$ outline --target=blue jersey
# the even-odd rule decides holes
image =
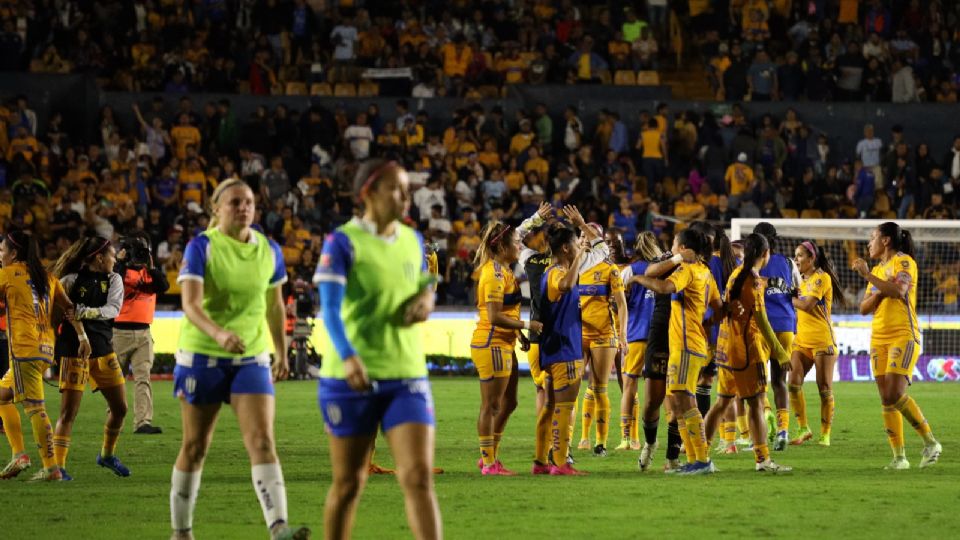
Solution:
[[[555,265],[548,268],[541,279],[540,291],[541,297],[541,320],[544,327],[540,337],[540,364],[541,368],[558,363],[583,359],[582,342],[582,326],[580,304],[580,297],[577,286],[572,287],[567,293],[561,294],[551,302],[549,291],[556,288],[556,283],[565,275],[565,269]]]
[[[768,264],[760,271],[760,276],[768,279],[765,294],[765,305],[768,318],[774,332],[796,332],[796,314],[792,302],[791,290],[798,285],[794,283],[793,272],[793,265],[787,258],[780,254],[775,253],[770,256]]]
[[[626,299],[628,309],[627,342],[647,341],[650,328],[650,322],[655,308],[655,292],[635,283],[627,289]],[[650,263],[644,261],[637,261],[629,265],[634,276],[643,276]]]

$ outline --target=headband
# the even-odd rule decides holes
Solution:
[[[804,241],[800,244],[804,247],[813,255],[815,259],[818,257],[818,251],[816,247],[812,242],[808,241]]]
[[[95,256],[109,245],[110,245],[110,241],[109,240],[104,238],[99,238],[103,241],[102,245],[95,250],[90,253],[86,256],[87,258]]]
[[[501,231],[501,232],[494,236],[490,243],[491,245],[492,246],[496,244],[498,240],[500,240],[506,233],[512,229],[512,227],[508,225]]]
[[[360,188],[359,195],[361,199],[365,196],[375,180],[376,180],[390,167],[394,167],[398,165],[397,161],[391,160],[386,162],[374,170],[370,174],[363,183]]]

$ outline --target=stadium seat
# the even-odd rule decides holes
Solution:
[[[878,191],[876,194],[875,201],[873,209],[875,213],[880,214],[887,212],[891,209],[890,201],[888,197],[885,192]]]
[[[839,206],[838,210],[842,218],[853,219],[857,217],[857,211],[855,207],[847,205],[844,205],[840,207]]]
[[[337,83],[334,88],[334,96],[339,97],[356,97],[357,93],[356,86],[351,83]]]
[[[370,97],[379,95],[379,86],[377,83],[370,81],[363,81],[358,85],[357,92],[357,97]]]
[[[831,210],[826,210],[824,213],[824,217],[827,219],[836,219],[840,217],[839,212],[837,209],[829,209]]]
[[[654,71],[640,71],[637,75],[637,80],[636,84],[643,86],[656,86],[660,85],[660,80],[658,72]]]
[[[309,92],[310,96],[329,96],[333,95],[333,91],[330,84],[325,82],[319,82],[311,84]]]
[[[623,85],[627,86],[636,85],[637,82],[636,75],[633,71],[629,70],[617,70],[614,75],[614,85]]]
[[[798,217],[797,211],[793,209],[789,208],[781,208],[780,211],[782,218],[789,219],[794,219]]]
[[[307,95],[308,88],[306,84],[302,82],[291,81],[286,83],[285,90],[285,95],[292,96],[300,96]]]
[[[822,219],[823,215],[821,211],[816,209],[806,209],[801,212],[800,217],[802,219]],[[783,209],[781,209],[781,213],[783,213]]]
[[[479,91],[482,96],[486,99],[497,99],[501,97],[501,92],[500,88],[494,85],[484,85],[479,87]]]
[[[607,85],[612,84],[612,77],[609,70],[601,70],[598,74],[600,80],[602,84]]]
[[[897,213],[892,210],[887,210],[883,212],[878,212],[877,217],[880,219],[893,220],[897,219]]]

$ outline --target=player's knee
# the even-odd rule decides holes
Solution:
[[[398,479],[403,490],[407,492],[426,492],[430,490],[432,486],[432,470],[424,463],[417,463],[412,465],[400,468],[398,471]]]
[[[110,411],[115,417],[124,418],[127,414],[128,410],[128,406],[126,401],[120,401],[110,405]]]
[[[517,398],[514,396],[505,396],[501,401],[501,410],[509,415],[511,413],[517,408],[518,404]]]
[[[60,413],[58,423],[72,425],[78,414],[79,407],[71,405],[67,405],[62,407]]]
[[[336,475],[331,486],[331,491],[338,500],[343,501],[351,501],[357,498],[364,481],[363,470],[354,473],[346,474]]]
[[[257,431],[246,436],[248,450],[252,457],[257,456],[265,458],[275,457],[275,451],[274,440],[268,431]]]
[[[207,445],[201,440],[184,440],[181,449],[181,454],[186,461],[191,464],[199,464],[204,461],[207,451]]]

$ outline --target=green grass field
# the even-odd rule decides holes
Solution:
[[[752,453],[716,457],[719,473],[709,477],[670,477],[661,473],[665,435],[663,424],[655,471],[641,474],[636,469],[637,452],[612,452],[605,460],[579,454],[579,467],[591,475],[577,478],[531,477],[528,473],[533,448],[534,393],[530,384],[521,384],[520,405],[506,432],[502,453],[504,463],[522,474],[513,478],[482,478],[476,468],[475,416],[479,401],[478,383],[471,379],[434,379],[437,416],[437,464],[447,472],[436,479],[446,538],[554,538],[731,537],[901,538],[915,534],[930,538],[953,537],[960,523],[956,510],[960,497],[960,429],[955,419],[958,388],[951,384],[917,384],[910,388],[943,444],[945,457],[934,468],[919,471],[920,438],[906,425],[909,458],[915,469],[896,473],[881,470],[890,459],[874,385],[853,382],[836,386],[837,415],[832,448],[792,447],[774,458],[796,468],[791,476],[763,476],[753,471]],[[134,436],[129,425],[120,441],[119,453],[134,473],[129,479],[117,478],[94,463],[102,437],[104,404],[100,395],[86,395],[67,464],[74,482],[36,485],[23,481],[34,469],[2,485],[2,539],[156,539],[169,537],[169,475],[179,444],[179,412],[168,382],[155,384],[156,422],[166,431],[160,436]],[[323,501],[330,477],[327,449],[312,383],[289,382],[278,386],[278,447],[286,476],[291,522],[312,525],[315,538],[321,538]],[[266,539],[261,512],[251,488],[248,463],[232,413],[224,411],[205,468],[195,519],[195,533],[198,539]],[[355,538],[403,538],[408,536],[401,493],[392,477],[373,477],[366,488],[357,517]],[[819,411],[815,386],[807,384],[808,408]],[[382,442],[377,461],[388,466],[392,463],[386,444]],[[549,516],[561,517],[562,527],[554,529],[547,525]],[[51,410],[58,410],[56,391],[49,394]],[[620,402],[616,386],[611,384],[613,402]],[[615,428],[609,446],[620,442]]]

